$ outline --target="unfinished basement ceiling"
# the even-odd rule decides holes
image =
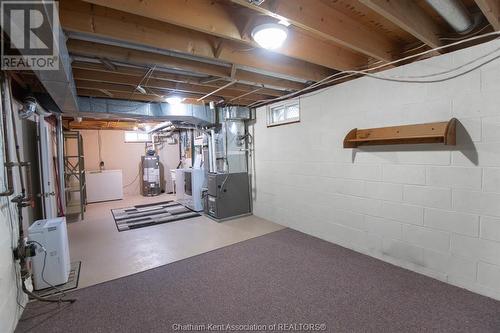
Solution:
[[[59,9],[62,27],[68,38],[67,47],[72,59],[73,74],[78,95],[135,101],[162,102],[168,96],[179,95],[194,103],[213,101],[242,105],[251,105],[257,101],[266,101],[298,91],[339,71],[365,69],[375,64],[379,65],[433,48],[443,46],[468,36],[500,29],[499,17],[500,6],[497,0],[462,0],[465,10],[477,23],[466,35],[460,35],[424,0],[271,0],[261,1],[239,0],[149,0],[61,0]],[[251,31],[258,24],[277,21],[284,18],[290,23],[288,38],[282,47],[273,51],[262,49],[252,40]],[[457,48],[440,50],[447,53]]]

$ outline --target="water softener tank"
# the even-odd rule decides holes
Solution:
[[[154,151],[148,151],[146,156],[142,156],[141,160],[142,160],[142,196],[154,196],[159,195],[161,191],[160,184],[160,167],[159,156],[154,155]]]

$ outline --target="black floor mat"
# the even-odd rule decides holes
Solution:
[[[81,267],[81,261],[71,262],[71,267],[69,277],[67,282],[61,285],[55,286],[56,288],[51,287],[39,290],[35,290],[33,293],[41,297],[49,296],[57,293],[61,291],[67,291],[75,289],[78,287],[80,273]]]
[[[200,216],[201,215],[174,201],[165,201],[156,203],[136,205],[132,207],[113,209],[111,211],[117,227],[118,231],[122,231],[140,228],[148,226],[177,221]]]

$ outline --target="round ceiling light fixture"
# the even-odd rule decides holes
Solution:
[[[252,31],[252,38],[263,48],[272,50],[281,47],[287,37],[288,32],[287,28],[283,25],[275,23],[267,23],[255,27]]]
[[[177,96],[166,97],[165,100],[166,102],[173,105],[182,103],[184,100],[185,99]]]

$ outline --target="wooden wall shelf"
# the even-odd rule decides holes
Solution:
[[[379,145],[402,144],[435,143],[443,143],[446,145],[456,145],[456,119],[453,118],[446,122],[438,122],[422,124],[396,126],[366,129],[352,129],[346,136],[344,140],[344,148],[355,148],[361,145]]]

